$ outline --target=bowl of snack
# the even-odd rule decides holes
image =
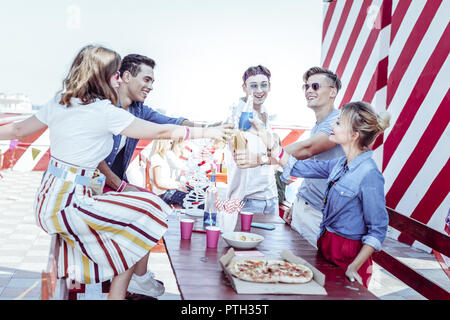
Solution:
[[[225,241],[231,246],[235,248],[244,249],[248,249],[256,247],[258,244],[264,240],[264,237],[260,235],[254,233],[242,232],[227,232],[229,233],[224,233],[222,236]]]

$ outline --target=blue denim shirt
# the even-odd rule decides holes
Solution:
[[[323,218],[320,228],[319,237],[326,230],[337,234],[345,238],[361,241],[379,251],[386,236],[388,224],[388,214],[385,207],[384,184],[384,179],[372,158],[373,151],[367,151],[361,154],[348,164],[345,156],[327,161],[307,160],[297,160],[291,155],[288,162],[283,168],[282,180],[286,181],[292,176],[308,178],[326,178],[328,183],[339,180],[334,183],[326,194],[327,202],[323,209]]]
[[[112,151],[105,160],[108,165],[116,175],[127,182],[126,171],[131,160],[139,139],[127,138],[125,146],[120,153],[118,152],[121,138],[121,135],[113,135],[114,143]],[[159,124],[174,124],[181,125],[182,122],[187,119],[182,117],[178,118],[174,118],[166,116],[156,111],[140,102],[133,102],[129,108],[130,113],[139,118]]]

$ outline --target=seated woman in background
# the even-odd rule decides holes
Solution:
[[[330,160],[298,160],[285,152],[257,122],[253,122],[266,146],[274,150],[271,155],[283,168],[284,179],[288,179],[292,176],[298,177],[327,179],[328,185],[324,200],[323,217],[318,235],[317,246],[324,257],[344,270],[347,277],[352,281],[356,280],[368,288],[372,272],[372,252],[380,250],[386,235],[388,224],[388,214],[385,206],[384,179],[372,157],[373,152],[370,147],[378,136],[389,126],[389,117],[387,113],[377,114],[371,106],[364,102],[351,102],[344,105],[341,109],[341,114],[333,128],[330,140],[342,146],[346,156]],[[245,156],[237,155],[238,165],[243,165],[241,158],[245,160]]]
[[[170,152],[172,145],[172,140],[154,140],[153,143],[150,155],[150,177],[152,184],[152,192],[161,197],[168,204],[178,205],[182,207],[184,198],[187,194],[188,190],[185,184],[175,179],[171,176],[171,170],[166,153]]]
[[[165,157],[170,168],[172,178],[177,181],[181,181],[184,177],[186,173],[187,169],[186,161],[181,158],[183,155],[183,149],[185,145],[185,141],[171,141],[171,148],[165,151]]]

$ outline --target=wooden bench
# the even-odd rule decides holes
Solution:
[[[67,300],[69,296],[69,292],[67,283],[66,279],[57,279],[57,263],[59,256],[60,246],[60,242],[59,235],[52,235],[51,240],[49,256],[47,265],[46,270],[41,272],[41,300]]]
[[[450,300],[450,293],[431,280],[425,277],[397,259],[385,251],[381,250],[373,254],[373,261],[410,287],[428,299],[433,300]],[[386,206],[389,216],[389,225],[399,231],[407,235],[438,252],[450,257],[450,237],[433,229],[418,221],[399,213]]]
[[[58,261],[61,243],[61,239],[59,235],[52,235],[49,256],[46,270],[41,273],[41,300],[78,300],[78,294],[80,293],[84,294],[86,290],[86,286],[77,282],[77,281],[64,278],[58,279],[57,276]],[[109,293],[110,281],[106,281],[102,283],[102,293]]]
[[[41,272],[41,300],[78,300],[78,294],[82,294],[86,293],[86,285],[81,284],[76,281],[64,278],[59,280],[57,277],[58,260],[60,247],[60,235],[52,235],[49,256],[46,270]],[[162,237],[150,251],[154,253],[166,253],[166,249]],[[108,280],[101,283],[101,292],[104,294],[109,292],[111,282]]]

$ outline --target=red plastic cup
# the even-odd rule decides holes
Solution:
[[[217,248],[220,232],[220,228],[216,226],[207,226],[206,229],[206,234],[207,248]]]
[[[250,231],[251,227],[252,217],[253,219],[253,213],[249,212],[240,212],[241,216],[241,230],[244,231]]]
[[[192,219],[184,218],[180,220],[181,235],[181,239],[183,239],[187,240],[191,239],[192,232],[194,223],[194,220]]]

